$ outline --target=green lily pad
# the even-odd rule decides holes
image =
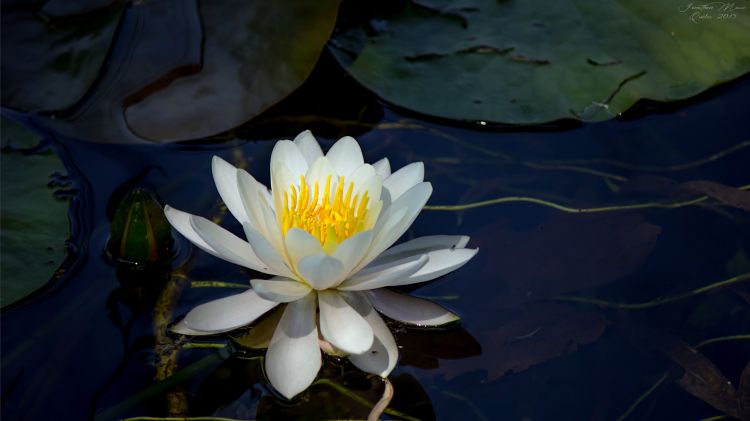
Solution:
[[[16,123],[2,118],[2,151],[0,155],[0,170],[2,181],[0,188],[0,265],[0,305],[4,306],[22,298],[49,281],[66,256],[67,250],[65,242],[69,236],[68,205],[67,201],[56,198],[49,184],[53,173],[64,173],[65,169],[59,158],[49,151],[34,153],[26,151],[38,145],[41,139]]]
[[[337,58],[360,83],[395,105],[426,114],[444,118],[516,124],[537,124],[568,118],[590,121],[606,120],[618,115],[642,99],[670,101],[688,98],[718,84],[738,77],[750,71],[750,10],[736,8],[733,3],[707,3],[705,9],[695,9],[699,4],[677,0],[662,1],[632,0],[596,2],[565,1],[553,2],[531,1],[462,0],[456,1],[420,0],[411,2],[398,13],[340,31],[332,40],[331,49]]]

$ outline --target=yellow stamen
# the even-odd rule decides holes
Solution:
[[[353,182],[349,182],[347,187],[343,176],[339,177],[335,190],[331,191],[331,175],[325,179],[325,185],[320,187],[319,182],[308,184],[304,176],[300,176],[300,182],[299,186],[292,184],[283,194],[283,209],[281,210],[280,221],[284,236],[290,228],[299,228],[305,230],[319,240],[327,253],[332,253],[341,242],[361,231],[371,228],[364,225],[368,211],[369,196],[367,192],[354,194],[355,187]]]

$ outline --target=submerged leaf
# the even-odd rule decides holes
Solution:
[[[691,181],[681,184],[682,188],[699,193],[704,194],[717,200],[722,203],[750,212],[750,192],[710,181],[701,180]]]
[[[750,361],[748,363],[742,372],[738,389],[739,390],[738,397],[739,414],[741,419],[750,419]]]
[[[401,355],[401,364],[414,366],[427,369],[436,368],[440,365],[439,360],[456,360],[476,356],[482,353],[482,347],[473,336],[462,327],[456,327],[445,330],[406,328],[396,333],[396,341],[399,346]]]
[[[638,335],[647,337],[647,341],[669,357],[686,371],[677,383],[689,393],[728,415],[739,418],[738,400],[737,393],[731,383],[711,361],[697,350],[689,346],[683,342],[665,333],[650,331],[642,328]]]
[[[515,299],[530,300],[599,286],[625,277],[640,267],[652,252],[661,229],[657,226],[645,221],[640,216],[631,214],[585,215],[555,214],[548,221],[529,230],[518,230],[506,222],[500,222],[486,229],[476,240],[479,247],[483,247],[489,273],[498,273],[497,278],[505,284],[510,296]]]
[[[401,107],[442,118],[517,124],[536,124],[567,118],[594,121],[612,119],[643,98],[671,102],[693,96],[716,84],[741,76],[750,70],[750,43],[745,42],[750,29],[745,9],[738,8],[725,14],[733,19],[721,19],[722,9],[718,6],[707,12],[712,18],[694,22],[692,3],[659,2],[636,0],[585,3],[566,1],[558,2],[475,0],[456,3],[446,0],[407,2],[399,12],[349,28],[341,28],[331,44],[335,56],[358,81],[384,99]]]
[[[445,374],[449,379],[474,370],[486,370],[488,380],[494,380],[510,372],[521,372],[534,365],[539,364],[576,350],[578,346],[594,342],[602,335],[608,323],[604,316],[568,305],[553,303],[537,303],[518,313],[507,323],[499,327],[492,327],[483,333],[481,341],[483,351],[479,357],[456,361],[450,361],[443,364]]]

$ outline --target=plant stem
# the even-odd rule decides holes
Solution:
[[[662,298],[658,298],[652,301],[636,303],[620,303],[578,296],[561,296],[551,297],[555,300],[597,305],[598,306],[607,308],[628,309],[628,310],[649,308],[676,301],[726,286],[750,280],[750,273],[745,273],[728,279],[717,282],[674,296]]]
[[[193,281],[189,284],[191,288],[204,288],[208,287],[229,288],[238,288],[249,289],[251,284],[232,283],[219,281]]]
[[[372,409],[368,416],[367,421],[378,421],[383,412],[386,410],[390,402],[393,397],[394,392],[393,387],[391,383],[387,378],[383,378],[384,386],[384,390],[382,395],[379,401],[375,405]]]
[[[568,213],[576,213],[583,214],[642,209],[657,208],[673,209],[697,204],[708,200],[709,196],[704,195],[690,200],[671,202],[650,202],[634,204],[620,205],[613,205],[600,207],[586,208],[574,208],[534,197],[516,196],[504,197],[458,205],[428,205],[423,208],[425,210],[440,211],[457,211],[504,203],[517,203],[522,202],[538,204],[556,209]],[[744,185],[736,188],[739,190],[746,190],[750,189],[750,185]]]

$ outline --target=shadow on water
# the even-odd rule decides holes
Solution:
[[[388,156],[394,169],[413,161],[423,161],[436,192],[406,237],[436,234],[468,234],[481,252],[464,269],[412,290],[414,294],[435,300],[463,316],[460,326],[445,330],[419,330],[393,325],[402,356],[393,378],[396,393],[389,417],[427,419],[614,419],[626,413],[638,419],[697,418],[714,416],[729,391],[706,384],[689,385],[678,368],[738,383],[750,351],[749,342],[727,338],[699,346],[704,359],[684,361],[681,344],[748,333],[750,290],[741,283],[681,297],[685,293],[750,271],[748,214],[725,187],[749,184],[750,140],[745,122],[750,81],[747,77],[690,101],[658,109],[646,104],[623,119],[593,124],[560,125],[542,130],[510,130],[432,121],[380,103],[344,74],[326,52],[304,87],[257,119],[219,137],[169,145],[88,143],[73,136],[77,127],[67,125],[87,110],[80,106],[67,115],[3,113],[45,134],[79,187],[70,214],[73,224],[72,253],[61,276],[23,301],[2,310],[2,414],[9,419],[114,419],[139,416],[164,416],[175,391],[189,402],[189,414],[261,419],[365,417],[382,392],[382,383],[353,369],[345,360],[329,359],[314,386],[293,403],[286,403],[270,391],[263,376],[260,351],[229,352],[222,337],[207,342],[214,348],[189,347],[172,354],[183,343],[164,334],[164,327],[199,303],[236,292],[226,288],[190,288],[189,281],[246,282],[254,273],[206,255],[180,238],[170,271],[142,271],[114,264],[105,251],[115,206],[132,187],[146,187],[162,202],[199,215],[214,216],[228,229],[240,235],[241,227],[223,210],[209,173],[213,154],[248,169],[261,183],[269,184],[268,160],[274,141],[311,128],[326,148],[340,135],[356,135],[369,162]],[[469,208],[441,209],[439,205],[462,205],[506,197],[506,201]],[[173,376],[158,377],[168,355],[174,355]],[[658,380],[656,385],[637,407],[628,408]],[[170,48],[164,40],[151,46],[157,52]],[[623,303],[646,303],[628,309]],[[652,301],[677,296],[674,302]]]

